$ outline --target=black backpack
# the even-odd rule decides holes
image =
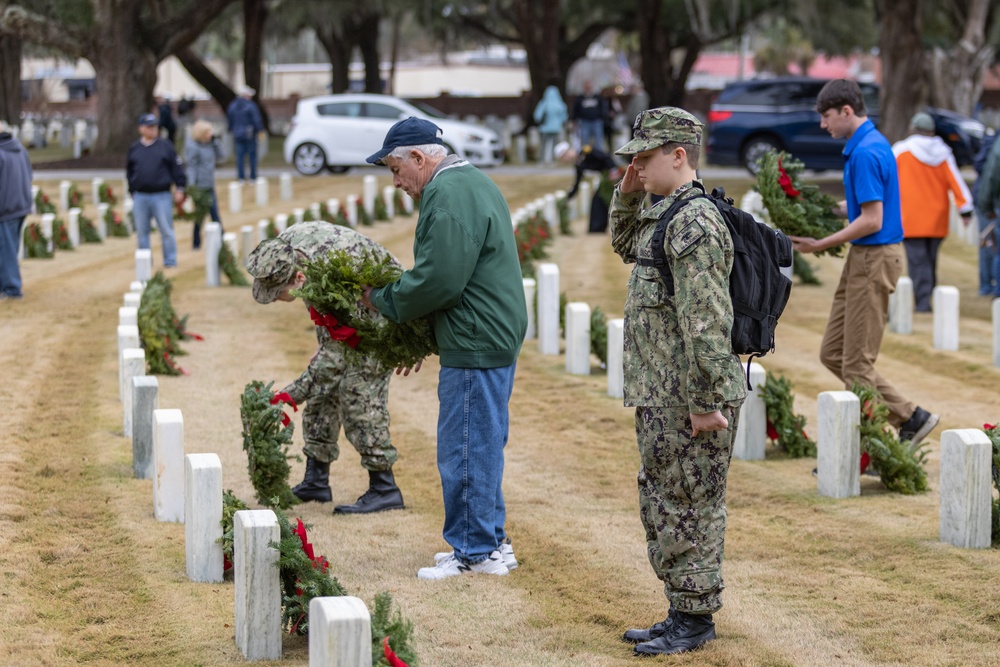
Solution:
[[[664,239],[667,226],[675,214],[694,199],[705,198],[711,201],[719,211],[730,232],[734,247],[734,261],[730,276],[730,293],[734,310],[734,320],[731,339],[734,353],[760,357],[774,350],[776,324],[788,301],[792,283],[778,268],[792,265],[792,249],[790,241],[785,234],[755,220],[752,215],[734,206],[732,198],[727,198],[723,188],[715,188],[709,196],[699,183],[694,183],[703,193],[675,201],[659,219],[652,240],[653,260],[636,258],[637,264],[657,267],[670,296],[674,294],[674,284],[664,249]]]

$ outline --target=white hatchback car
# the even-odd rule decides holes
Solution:
[[[449,119],[438,111],[424,106],[418,107],[397,97],[375,94],[341,94],[306,98],[299,101],[284,143],[284,158],[304,175],[314,175],[326,168],[335,173],[343,173],[353,166],[367,165],[366,158],[380,149],[390,127],[399,120],[414,116],[432,121],[443,130],[442,138],[449,151],[478,166],[493,166],[502,163],[502,147],[498,133],[482,126]]]

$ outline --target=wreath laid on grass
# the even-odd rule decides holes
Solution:
[[[908,495],[926,491],[928,487],[925,466],[927,455],[926,444],[914,446],[908,441],[900,441],[887,420],[889,412],[880,395],[875,389],[855,383],[852,390],[861,400],[861,410],[860,431],[862,452],[869,456],[871,465],[877,470],[883,483],[888,488],[899,493]]]
[[[175,357],[185,354],[178,344],[182,340],[202,340],[201,336],[188,332],[186,328],[187,316],[178,319],[171,303],[172,282],[159,271],[147,283],[142,295],[137,317],[141,344],[145,352],[146,363],[150,374],[176,375],[187,374],[185,370],[176,364]]]
[[[533,216],[521,222],[514,230],[515,240],[522,276],[526,278],[535,276],[535,262],[547,259],[548,255],[546,248],[551,241],[551,233],[547,223],[542,215],[536,212]]]
[[[105,214],[105,222],[108,235],[112,237],[119,237],[126,238],[130,236],[131,232],[129,227],[123,220],[120,214],[110,207]]]
[[[834,213],[838,205],[834,198],[821,192],[816,185],[803,183],[800,177],[804,164],[783,152],[768,152],[757,162],[760,168],[756,176],[756,188],[760,193],[772,224],[788,235],[821,239],[844,228],[845,221]],[[842,256],[843,245],[838,245],[814,254]]]
[[[817,453],[816,443],[808,437],[804,429],[806,418],[793,412],[794,396],[791,392],[791,383],[783,376],[768,374],[764,385],[758,385],[754,390],[761,391],[760,395],[766,406],[767,432],[768,438],[788,453],[791,458],[815,457]]]
[[[607,362],[608,337],[607,320],[607,316],[598,305],[591,310],[590,331],[591,353],[598,357],[602,365],[606,366]]]
[[[54,245],[57,250],[74,250],[74,246],[71,243],[66,225],[62,219],[58,217],[53,220],[52,226],[53,234],[53,241]]]
[[[397,216],[402,216],[409,217],[412,213],[412,207],[407,205],[403,191],[397,188],[394,193],[394,210]]]
[[[280,528],[280,541],[268,544],[279,552],[279,579],[282,590],[282,624],[289,634],[308,635],[310,602],[315,597],[341,596],[349,594],[340,582],[330,574],[330,563],[324,556],[315,554],[314,546],[308,542],[307,526],[298,518],[295,527],[281,509],[272,506]],[[417,667],[418,663],[413,645],[413,624],[404,618],[399,610],[393,610],[392,597],[388,592],[376,594],[374,607],[371,611],[371,653],[373,667]],[[221,540],[227,571],[232,566],[234,533],[234,514],[249,507],[228,490],[223,495],[223,536]]]
[[[54,257],[54,252],[48,251],[48,240],[44,234],[40,223],[34,222],[25,226],[23,234],[24,254],[24,258],[42,258],[46,259]]]
[[[68,190],[68,208],[82,208],[84,198],[74,182]]]
[[[358,205],[356,208],[358,223],[360,225],[367,226],[371,226],[373,223],[372,219],[363,205]]]
[[[41,215],[49,213],[56,213],[56,207],[40,188],[35,195],[35,209],[37,214]]]
[[[398,279],[403,271],[387,256],[380,258],[368,250],[356,256],[341,250],[335,250],[324,256],[304,263],[300,268],[307,278],[303,287],[291,293],[310,305],[310,313],[315,323],[326,328],[332,338],[343,342],[348,347],[365,356],[376,359],[386,368],[410,367],[438,350],[430,316],[404,323],[397,323],[382,317],[374,317],[359,304],[363,286],[381,287]]]
[[[218,263],[220,271],[225,274],[231,285],[238,286],[247,286],[250,284],[245,276],[229,246],[224,240],[220,246],[218,257]]]
[[[572,235],[571,223],[569,213],[569,207],[567,199],[565,197],[557,199],[556,204],[559,221],[560,230],[561,234],[569,236]]]
[[[283,410],[283,404],[290,405],[295,412],[299,409],[287,393],[275,394],[272,390],[273,382],[266,385],[259,381],[253,381],[246,385],[241,400],[240,412],[243,428],[243,448],[247,453],[249,475],[256,492],[258,502],[264,505],[285,509],[299,503],[299,499],[292,493],[288,483],[290,469],[288,458],[299,458],[288,453],[295,427]]]
[[[374,204],[373,208],[374,212],[374,218],[379,221],[386,221],[390,220],[387,207],[383,196],[377,195],[374,200]]]
[[[91,219],[81,214],[78,219],[81,236],[81,240],[85,243],[101,243],[103,242],[96,227]]]
[[[98,194],[99,202],[108,204],[110,206],[115,206],[117,202],[117,197],[115,196],[111,187],[108,183],[102,183],[98,189]]]

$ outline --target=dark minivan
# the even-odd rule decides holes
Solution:
[[[784,150],[802,162],[808,170],[842,169],[844,140],[833,139],[820,125],[820,116],[814,109],[817,95],[828,80],[802,77],[782,77],[734,82],[726,86],[710,108],[707,161],[716,165],[742,165],[753,173],[760,156],[770,150]],[[976,120],[948,110],[927,108],[936,123],[936,132],[952,147],[959,165],[971,164],[985,132],[985,126]],[[877,84],[859,82],[871,120],[877,124],[879,105]]]

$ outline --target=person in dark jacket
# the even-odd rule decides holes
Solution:
[[[364,289],[362,303],[396,322],[406,322],[432,314],[440,358],[437,456],[442,485],[445,516],[443,537],[453,550],[435,555],[435,565],[418,570],[418,579],[439,579],[471,573],[505,575],[518,564],[505,534],[506,508],[502,491],[504,452],[509,429],[508,405],[513,387],[516,362],[527,326],[527,312],[519,261],[508,206],[496,184],[480,170],[445,149],[440,128],[427,120],[411,117],[394,124],[387,133],[382,149],[367,158],[369,164],[382,164],[390,168],[395,186],[421,202],[415,234],[413,267],[387,286]]]
[[[604,233],[607,229],[610,200],[615,184],[621,177],[622,171],[611,155],[598,148],[586,145],[578,152],[572,149],[569,143],[562,142],[553,149],[556,159],[565,163],[574,163],[576,170],[576,180],[567,195],[568,200],[575,197],[585,172],[592,171],[601,173],[601,181],[593,196],[590,211],[589,233]]]
[[[126,173],[129,190],[133,199],[133,218],[140,249],[150,249],[150,219],[155,217],[161,236],[164,267],[177,267],[177,249],[173,226],[173,207],[183,202],[185,196],[184,191],[187,181],[182,162],[171,143],[159,137],[158,118],[153,114],[145,114],[139,118],[139,139],[130,147],[127,156]],[[176,186],[172,196],[170,188]]]
[[[253,100],[255,93],[254,89],[245,86],[240,89],[238,97],[227,107],[227,116],[229,124],[229,130],[233,136],[238,179],[241,183],[245,183],[245,157],[249,162],[249,176],[252,181],[257,179],[257,136],[264,131],[263,123],[259,108]]]
[[[166,131],[168,140],[171,144],[175,144],[176,130],[176,123],[173,116],[171,101],[169,96],[162,97],[157,109],[159,116],[159,128]]]
[[[606,98],[599,93],[594,91],[592,82],[585,81],[583,87],[583,93],[576,98],[573,107],[571,119],[576,126],[581,146],[589,145],[596,148],[601,148],[605,146],[604,135],[605,122],[609,114],[608,102]]]
[[[4,123],[0,120],[0,300],[23,298],[21,278],[18,261],[21,231],[25,218],[32,209],[31,189],[32,171],[27,152],[18,140],[12,136]]]
[[[974,160],[973,166],[977,174],[972,190],[980,232],[979,267],[979,292],[980,296],[1000,297],[1000,227],[996,219],[997,212],[994,202],[981,201],[980,191],[988,179],[986,172],[987,163],[996,139],[996,133],[988,133],[984,138]]]

